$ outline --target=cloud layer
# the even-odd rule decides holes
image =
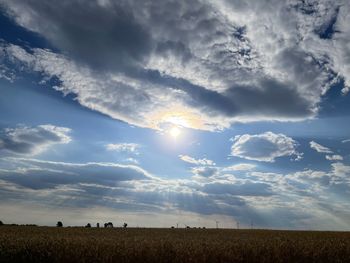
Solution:
[[[333,163],[329,172],[314,170],[307,170],[286,174],[269,173],[252,170],[247,171],[239,176],[235,175],[235,171],[230,171],[224,167],[216,169],[215,173],[201,176],[201,180],[165,179],[153,176],[140,167],[113,163],[75,163],[53,162],[31,159],[7,158],[2,165],[0,172],[0,193],[2,197],[2,202],[10,202],[16,200],[21,203],[26,202],[28,206],[38,204],[45,205],[46,208],[59,206],[66,209],[76,209],[106,207],[111,212],[115,209],[120,212],[139,213],[138,218],[151,213],[193,213],[198,216],[210,215],[229,216],[243,223],[247,224],[253,220],[255,225],[263,227],[290,227],[294,228],[303,227],[314,229],[332,229],[336,228],[348,229],[349,209],[348,203],[350,186],[350,167],[342,163]],[[337,197],[337,202],[330,205],[329,198]]]
[[[46,38],[59,52],[35,48],[24,48],[9,44],[2,44],[1,58],[8,64],[20,64],[28,70],[43,73],[47,78],[56,77],[61,81],[55,88],[65,94],[72,93],[81,105],[137,126],[159,129],[165,124],[173,123],[196,129],[213,130],[226,128],[236,121],[279,120],[301,120],[315,116],[324,93],[335,83],[344,80],[343,92],[349,90],[350,52],[347,44],[350,38],[348,9],[348,1],[315,1],[308,4],[297,1],[213,1],[135,1],[92,1],[87,4],[80,1],[61,1],[50,5],[43,1],[1,1],[1,5],[10,17],[21,26]]]

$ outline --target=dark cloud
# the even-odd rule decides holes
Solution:
[[[64,185],[72,185],[81,183],[102,185],[107,186],[114,186],[123,181],[133,180],[150,179],[150,175],[145,171],[137,166],[127,165],[123,165],[108,163],[95,163],[75,164],[71,163],[49,162],[23,159],[21,162],[27,166],[24,170],[4,170],[0,172],[0,178],[24,187],[35,189],[42,189],[55,188]]]
[[[3,151],[7,153],[24,154],[36,154],[41,152],[51,145],[56,144],[64,144],[70,142],[71,139],[69,135],[70,130],[69,128],[53,126],[54,125],[41,125],[34,127],[20,126],[16,128],[10,128],[3,130],[0,134],[0,151]]]
[[[110,7],[103,6],[97,1],[92,1],[85,3],[78,1],[61,1],[50,4],[44,1],[31,1],[17,2],[14,7],[22,11],[30,12],[33,19],[29,21],[29,28],[41,34],[45,37],[56,47],[81,62],[87,63],[95,68],[111,69],[116,68],[123,70],[134,66],[144,59],[149,53],[151,49],[151,38],[148,32],[137,20],[134,15],[130,6],[124,1],[113,2]],[[10,16],[17,16],[17,14],[10,12]],[[22,17],[17,17],[19,22]]]

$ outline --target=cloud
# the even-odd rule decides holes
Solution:
[[[116,186],[120,181],[139,180],[148,180],[153,178],[152,176],[140,167],[132,165],[126,165],[111,163],[96,163],[92,162],[88,163],[74,163],[58,162],[44,161],[33,159],[7,159],[11,163],[15,163],[20,168],[14,169],[2,169],[0,172],[0,178],[9,182],[11,182],[21,186],[33,189],[45,189],[56,188],[63,185],[72,185],[81,183],[102,185],[109,186]]]
[[[324,157],[328,160],[333,161],[342,161],[343,159],[344,158],[340,155],[326,155],[326,157]]]
[[[0,135],[0,151],[4,151],[8,153],[28,155],[34,155],[38,154],[42,152],[51,146],[57,144],[66,144],[70,142],[71,138],[69,134],[71,130],[65,127],[60,127],[52,125],[40,125],[35,127],[19,126],[15,128],[8,128],[4,129]]]
[[[333,174],[338,177],[340,177],[350,182],[350,177],[349,179],[350,171],[350,166],[348,165],[343,164],[343,163],[338,162],[336,163],[332,163]]]
[[[0,194],[2,203],[10,204],[14,202],[24,204],[28,207],[39,204],[45,208],[75,210],[104,208],[111,212],[130,213],[135,215],[135,219],[140,225],[149,214],[173,214],[192,213],[201,218],[207,215],[211,215],[217,219],[226,216],[231,217],[240,222],[249,222],[253,220],[255,225],[269,227],[328,229],[333,227],[341,229],[348,227],[348,203],[350,184],[348,177],[350,173],[350,167],[341,163],[333,163],[329,172],[307,170],[291,174],[278,174],[247,171],[243,180],[233,176],[226,178],[220,169],[213,175],[201,181],[181,179],[165,179],[153,176],[140,167],[131,165],[122,165],[114,163],[75,163],[53,162],[31,159],[7,158],[0,161],[11,167],[0,170]],[[337,197],[337,202],[333,204],[333,195]],[[68,214],[62,212],[63,217]],[[329,224],[330,219],[334,224]]]
[[[201,159],[196,159],[187,155],[179,155],[179,158],[185,162],[197,165],[207,166],[206,165],[210,166],[214,166],[216,164],[213,161],[205,158]]]
[[[214,167],[204,166],[202,167],[195,167],[191,169],[192,173],[196,175],[195,176],[199,177],[203,177],[206,178],[211,177],[218,173],[218,168]]]
[[[250,160],[269,162],[274,162],[276,158],[286,156],[296,156],[296,160],[297,159],[301,158],[302,154],[296,151],[297,143],[293,139],[282,134],[277,134],[270,132],[265,132],[265,133],[254,135],[245,134],[243,135],[237,135],[233,140],[233,144],[231,148],[231,155]]]
[[[310,147],[320,153],[333,153],[330,149],[317,143],[313,141],[310,142]]]
[[[134,164],[137,164],[135,165],[139,164],[138,160],[134,158],[128,158],[124,161]]]
[[[117,144],[108,144],[106,145],[106,149],[110,151],[127,152],[135,154],[139,154],[138,148],[139,150],[140,146],[141,145],[134,143],[119,143]]]
[[[343,140],[342,143],[346,143],[350,142],[350,139],[345,139],[347,140]]]
[[[87,4],[77,1],[62,1],[49,5],[44,1],[16,1],[1,1],[2,9],[19,25],[44,37],[56,50],[48,50],[4,44],[0,53],[5,65],[31,72],[41,72],[47,80],[54,77],[60,80],[54,88],[65,94],[71,93],[81,105],[137,126],[160,129],[166,124],[178,119],[186,127],[205,130],[220,130],[228,127],[233,123],[265,120],[292,121],[302,120],[316,116],[323,96],[332,85],[344,80],[344,93],[349,86],[350,61],[348,15],[349,4],[344,0],[336,4],[325,0],[308,5],[294,1],[244,1],[194,1],[189,2],[155,1],[98,1]]]
[[[240,163],[242,164],[238,164],[226,167],[221,170],[225,172],[236,171],[247,171],[252,170],[257,166],[253,164],[244,163]]]

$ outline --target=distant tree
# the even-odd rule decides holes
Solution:
[[[123,226],[123,228],[127,228],[127,223],[124,223]]]
[[[0,226],[4,225],[4,224],[0,219]]]
[[[106,228],[113,228],[113,223],[111,222],[107,222],[109,223],[105,223],[104,226]]]
[[[97,222],[96,227],[99,228],[100,226],[99,222],[98,224]]]
[[[87,228],[91,228],[91,224],[89,223],[84,227]]]
[[[63,227],[63,223],[60,221],[58,221],[56,225],[58,227]]]
[[[176,227],[172,226],[170,227],[173,229]]]

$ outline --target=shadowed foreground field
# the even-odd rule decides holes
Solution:
[[[0,262],[135,262],[248,262],[350,262],[350,232],[311,232],[289,231],[242,230],[180,229],[103,229],[31,227],[20,227],[2,226],[0,230]]]

